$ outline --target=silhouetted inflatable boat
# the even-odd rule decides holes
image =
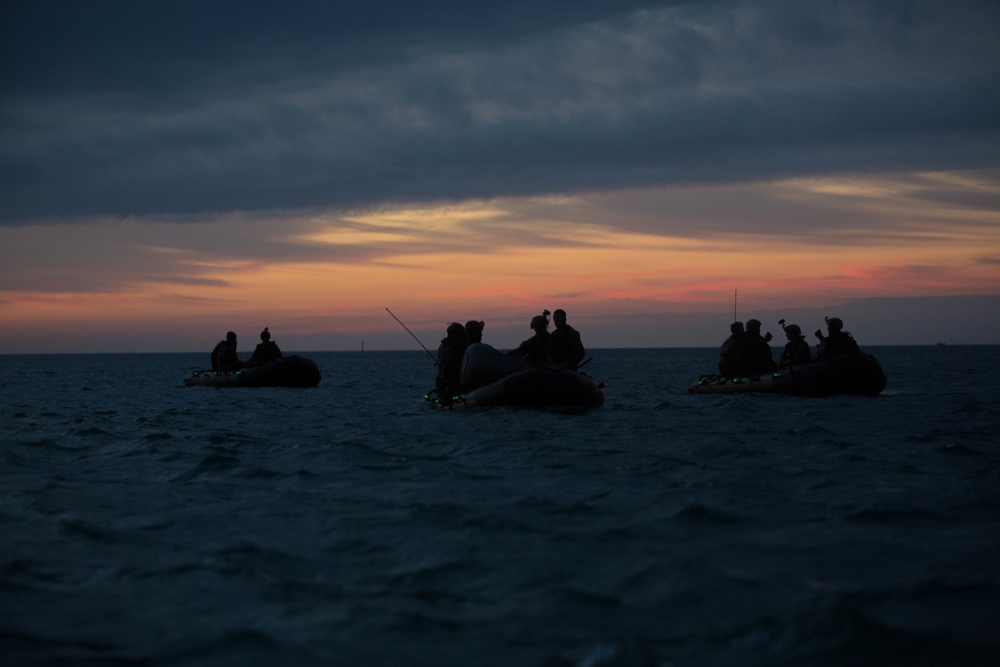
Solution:
[[[596,408],[603,405],[605,385],[582,373],[550,366],[531,366],[523,359],[502,353],[487,344],[475,343],[467,349],[462,362],[462,384],[468,389],[460,396],[434,399],[435,403],[443,407],[478,407],[501,406],[544,408]]]
[[[702,375],[689,388],[689,393],[777,393],[800,396],[854,395],[876,396],[885,389],[887,382],[885,371],[875,357],[861,353],[824,359],[784,368],[755,377],[745,377],[727,378],[721,375]]]
[[[312,360],[298,356],[288,356],[276,360],[267,364],[230,372],[220,372],[209,370],[196,371],[184,380],[185,386],[234,387],[283,387],[306,388],[317,386],[321,379],[321,370]]]

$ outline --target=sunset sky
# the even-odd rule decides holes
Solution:
[[[335,2],[6,0],[0,4],[0,353],[207,351],[231,328],[247,354],[266,325],[284,350],[414,349],[416,342],[385,310],[390,309],[429,347],[435,347],[449,321],[486,320],[485,341],[508,349],[530,335],[528,320],[543,309],[565,308],[588,347],[718,346],[731,321],[756,317],[777,336],[781,317],[811,332],[835,314],[864,345],[1000,342],[1000,2],[674,1],[505,0],[486,4],[452,0]]]

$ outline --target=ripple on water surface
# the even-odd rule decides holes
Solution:
[[[217,390],[181,387],[182,377],[204,364],[204,355],[105,355],[5,358],[0,520],[8,537],[0,554],[0,585],[9,614],[0,618],[0,650],[17,664],[351,664],[584,666],[755,664],[990,664],[1000,650],[991,622],[1000,615],[1000,412],[990,397],[1000,395],[1000,381],[974,372],[985,359],[998,361],[1000,348],[875,349],[890,374],[888,391],[876,398],[689,395],[687,384],[714,363],[715,350],[595,350],[588,372],[609,383],[604,409],[578,412],[501,409],[452,412],[429,409],[421,399],[434,377],[425,353],[316,353],[325,378],[315,390]],[[932,359],[938,374],[932,387],[924,370]]]

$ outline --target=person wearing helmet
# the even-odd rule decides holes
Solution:
[[[549,311],[545,310],[542,315],[535,315],[530,322],[530,327],[534,334],[531,338],[524,340],[516,349],[509,352],[510,355],[521,357],[533,365],[539,365],[550,361],[550,340],[551,336],[548,330],[548,319]]]
[[[773,336],[769,332],[763,337],[760,332],[761,322],[756,319],[749,319],[746,324],[746,331],[742,339],[737,353],[736,370],[739,375],[753,377],[770,370],[773,366],[772,350],[769,343]]]
[[[820,342],[817,357],[823,358],[860,353],[860,348],[849,332],[843,331],[843,322],[840,318],[832,317],[825,317],[828,330],[828,335],[824,337],[821,330],[816,330],[816,335]]]
[[[440,398],[446,402],[452,401],[460,392],[461,387],[460,366],[465,347],[465,329],[459,322],[451,322],[446,329],[446,337],[441,340],[438,350],[438,371],[435,381],[435,388]]]
[[[245,364],[239,359],[237,352],[237,336],[233,331],[227,332],[226,339],[221,341],[216,345],[211,354],[211,362],[213,371],[219,372],[234,371],[244,368]]]
[[[801,328],[795,324],[784,325],[783,319],[781,323],[784,328],[788,342],[785,346],[778,364],[779,367],[788,366],[795,364],[805,363],[811,360],[811,356],[810,347],[801,332]]]
[[[466,347],[469,345],[482,342],[483,331],[486,323],[482,321],[470,320],[465,324],[465,341]]]
[[[735,376],[737,372],[737,353],[745,333],[743,322],[738,321],[731,324],[730,328],[731,334],[724,342],[720,348],[720,357],[718,365],[719,371],[723,376],[731,378]]]
[[[586,353],[580,335],[576,329],[567,324],[565,310],[558,309],[553,312],[553,321],[555,325],[555,331],[551,333],[550,344],[550,355],[552,362],[563,368],[576,371]]]
[[[279,348],[275,342],[271,341],[271,337],[268,329],[266,326],[260,334],[261,343],[257,345],[250,359],[246,365],[250,367],[263,365],[280,358],[283,356]]]

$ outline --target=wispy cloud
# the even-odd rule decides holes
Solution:
[[[518,256],[531,257],[539,273],[570,270],[555,257],[587,257],[628,274],[644,266],[637,258],[652,252],[671,257],[668,267],[647,279],[662,282],[673,265],[681,276],[698,274],[697,263],[716,262],[715,275],[732,280],[725,266],[747,255],[779,257],[786,270],[808,257],[843,257],[843,265],[890,263],[902,271],[902,257],[919,258],[928,266],[991,267],[1000,232],[1000,209],[988,207],[1000,187],[998,172],[798,179],[743,185],[684,186],[542,198],[513,198],[420,207],[374,209],[350,214],[287,213],[273,218],[242,215],[214,216],[201,225],[171,220],[107,218],[87,224],[53,223],[40,228],[21,225],[0,230],[8,256],[0,269],[5,290],[67,292],[114,291],[152,284],[225,287],[239,275],[285,266],[418,268],[434,262],[440,266],[491,265],[495,272]],[[783,275],[768,267],[754,271],[758,278]],[[637,273],[630,278],[631,289],[640,289],[643,279]]]

